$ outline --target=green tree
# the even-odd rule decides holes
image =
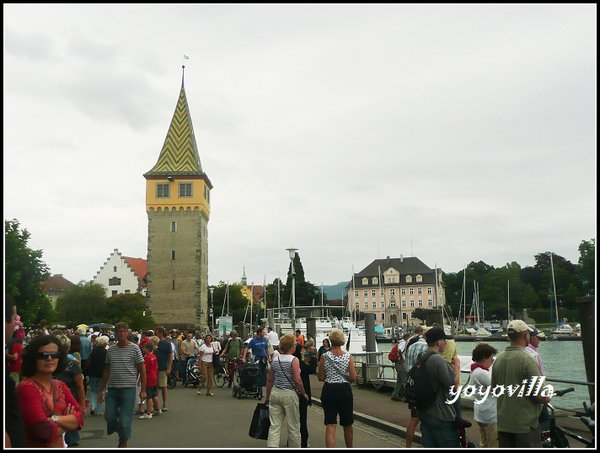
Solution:
[[[248,301],[243,295],[241,289],[243,288],[238,284],[230,284],[228,297],[229,301],[229,313],[233,318],[233,324],[235,325],[243,321],[248,305]],[[216,327],[216,321],[221,315],[226,316],[228,313],[227,298],[227,284],[221,280],[215,288],[213,296],[213,306],[215,325]],[[246,322],[249,322],[249,309],[246,318]]]
[[[581,283],[582,291],[581,295],[595,295],[595,238],[588,241],[583,240],[580,244],[578,248],[580,255],[576,272]]]
[[[320,304],[321,296],[321,292],[315,285],[305,280],[304,270],[298,253],[296,252],[293,262],[294,270],[295,302],[296,306],[308,306],[313,305],[313,300],[316,305]],[[287,276],[287,280],[282,292],[282,306],[291,306],[292,280],[292,271],[291,273],[292,264],[290,263]],[[327,300],[324,294],[323,301]]]
[[[106,302],[106,290],[102,285],[95,283],[82,281],[76,285],[68,288],[63,295],[57,299],[56,308],[56,317],[58,322],[70,326],[75,326],[82,323],[91,324],[98,322],[104,322]]]
[[[30,234],[26,229],[20,229],[19,220],[14,219],[9,221],[5,219],[5,289],[7,293],[14,297],[18,312],[26,325],[37,324],[43,319],[50,321],[55,318],[51,303],[40,287],[40,282],[49,277],[49,268],[42,260],[43,251],[31,249],[28,245]]]
[[[144,296],[138,293],[128,293],[124,294],[118,294],[111,297],[106,300],[106,304],[104,312],[104,318],[108,323],[113,324],[120,322],[126,322],[132,330],[146,330],[154,328],[157,325],[150,313]]]

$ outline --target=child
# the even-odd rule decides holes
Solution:
[[[158,380],[158,362],[156,357],[153,353],[154,348],[151,342],[144,343],[142,348],[144,355],[144,359],[146,371],[146,393],[147,397],[146,402],[146,413],[140,416],[139,419],[151,419],[153,415],[153,407],[159,407],[157,388]],[[156,416],[162,414],[162,410],[158,409]]]

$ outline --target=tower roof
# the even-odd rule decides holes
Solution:
[[[157,162],[151,170],[143,175],[148,176],[204,175],[201,165],[191,118],[184,87],[183,79],[176,108],[164,143]]]

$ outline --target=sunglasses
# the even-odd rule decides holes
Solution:
[[[51,351],[49,352],[37,352],[36,354],[36,358],[40,360],[49,358],[52,359],[58,359],[60,356],[60,352],[56,351]]]

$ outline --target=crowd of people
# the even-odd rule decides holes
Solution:
[[[549,396],[508,394],[503,392],[497,397],[489,391],[496,386],[518,386],[536,376],[545,375],[542,359],[538,351],[540,337],[544,334],[520,320],[512,320],[506,328],[510,345],[495,359],[498,352],[492,345],[479,343],[472,352],[472,363],[468,383],[478,390],[474,395],[474,420],[478,424],[480,435],[479,448],[542,448],[540,425],[544,407],[550,400]],[[403,400],[407,373],[416,366],[424,366],[436,393],[435,399],[426,407],[419,407],[413,402],[409,402],[411,415],[406,434],[406,447],[411,448],[416,427],[421,423],[422,445],[429,448],[457,448],[461,446],[459,430],[472,424],[462,418],[460,398],[455,398],[453,404],[450,389],[460,389],[460,362],[457,355],[455,340],[440,327],[425,328],[418,325],[413,336],[405,336],[394,346],[398,352],[394,356],[397,373],[397,382],[391,397],[395,401]]]
[[[133,416],[145,421],[168,411],[169,380],[186,382],[188,361],[195,360],[202,377],[197,384],[197,395],[215,396],[212,390],[214,364],[222,359],[226,364],[228,386],[233,386],[235,368],[248,361],[257,362],[260,372],[259,385],[266,388],[264,401],[269,407],[270,424],[267,447],[279,447],[282,429],[287,426],[288,447],[309,447],[307,422],[308,408],[312,400],[309,375],[315,373],[324,384],[320,395],[324,414],[326,447],[335,447],[337,423],[342,425],[345,447],[352,448],[354,419],[352,385],[357,379],[354,358],[342,348],[345,343],[344,332],[335,328],[317,349],[313,337],[302,335],[301,330],[280,337],[270,328],[257,327],[252,338],[244,342],[234,329],[221,341],[195,331],[181,332],[158,326],[153,330],[133,333],[126,323],[118,323],[113,331],[101,332],[86,331],[83,326],[74,331],[41,329],[27,334],[12,303],[6,302],[5,392],[6,422],[5,446],[40,447],[78,446],[88,404],[90,416],[104,416],[108,434],[117,433],[120,447],[126,447],[131,436]],[[394,355],[398,381],[392,394],[392,400],[404,400],[406,376],[414,366],[424,366],[433,387],[432,402],[426,406],[410,403],[411,417],[407,425],[406,446],[411,448],[416,427],[421,424],[422,442],[425,447],[460,447],[459,429],[471,424],[461,416],[460,399],[449,405],[451,391],[460,386],[460,367],[453,338],[437,325],[428,329],[418,325],[413,336],[404,335],[398,343]],[[549,397],[537,395],[518,397],[504,393],[497,397],[475,392],[474,419],[480,430],[479,447],[541,447],[540,414]],[[537,350],[541,333],[520,320],[512,320],[507,329],[510,345],[496,360],[497,349],[485,343],[478,344],[473,351],[469,383],[478,388],[518,385],[532,377],[545,375],[541,354]]]

